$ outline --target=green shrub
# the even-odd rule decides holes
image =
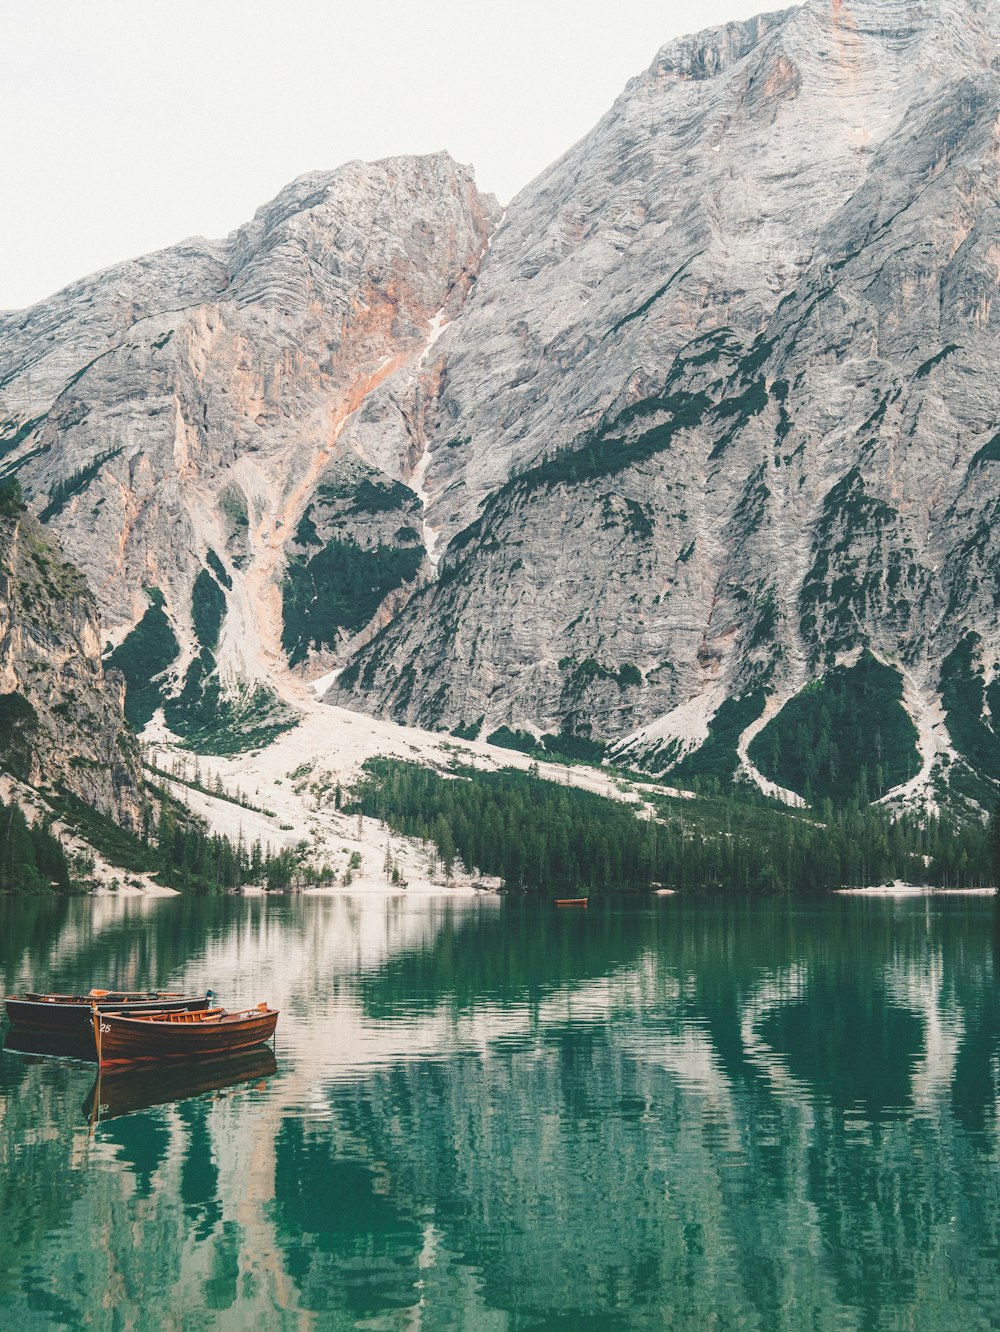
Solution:
[[[488,743],[527,754],[533,753],[538,745],[536,738],[528,732],[509,728],[505,724],[486,737]]]
[[[206,569],[202,569],[195,580],[192,591],[192,615],[195,632],[199,642],[203,648],[212,649],[217,645],[227,604],[225,594],[214,577]]]
[[[22,491],[18,481],[13,478],[0,486],[0,519],[17,519],[25,509]]]
[[[34,753],[34,740],[38,719],[36,709],[23,694],[16,691],[0,695],[0,765],[17,778],[26,779],[31,769]]]
[[[179,645],[163,607],[165,598],[158,588],[145,589],[152,604],[131,632],[106,660],[106,668],[121,670],[126,682],[125,716],[134,730],[141,730],[152,718],[161,701],[161,690],[154,680],[176,660]]]
[[[55,485],[50,493],[48,502],[38,515],[41,522],[46,522],[60,513],[72,497],[85,491],[106,463],[119,456],[123,451],[122,447],[105,451],[94,458],[92,462],[86,465]]]
[[[939,352],[926,361],[919,367],[915,373],[915,379],[919,379],[924,378],[930,374],[931,370],[939,364],[951,354],[960,349],[957,344],[949,343]]]
[[[865,651],[854,666],[835,668],[793,697],[751,743],[749,756],[765,776],[814,803],[828,798],[837,806],[868,802],[915,776],[920,767],[916,728],[902,705],[902,681],[898,672]]]
[[[451,731],[451,735],[457,738],[467,740],[474,740],[478,738],[484,719],[482,716],[475,722],[470,724],[460,723]]]
[[[282,643],[293,665],[303,661],[311,647],[334,647],[341,631],[356,632],[369,623],[386,595],[415,578],[424,554],[422,547],[379,546],[368,550],[348,539],[329,541],[314,557],[296,556],[290,560],[282,586],[283,608]]]
[[[699,748],[682,759],[671,771],[671,776],[685,780],[708,779],[724,786],[733,780],[739,760],[737,749],[740,736],[762,713],[766,699],[764,689],[757,689],[747,695],[725,700],[709,725],[709,735]]]
[[[224,587],[228,590],[231,590],[233,585],[232,579],[226,569],[221,560],[214,550],[210,548],[206,552],[206,561],[210,569],[214,572],[220,583]]]
[[[1000,739],[993,728],[1000,719],[1000,676],[986,688],[983,669],[974,665],[974,657],[981,641],[978,634],[971,632],[965,635],[943,662],[940,679],[940,685],[948,732],[955,749],[963,756],[978,775],[1000,782]],[[986,704],[990,710],[990,722],[986,718]]]

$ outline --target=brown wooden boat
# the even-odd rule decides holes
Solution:
[[[575,907],[582,907],[587,908],[589,898],[583,897],[582,898],[566,899],[555,899],[555,905],[560,908]]]
[[[192,995],[160,991],[130,992],[95,989],[86,994],[29,993],[5,998],[6,1014],[14,1026],[49,1031],[93,1033],[92,1016],[95,1003],[101,1012],[119,1013],[124,1012],[139,1015],[173,1012],[206,1010],[211,1002],[212,994]]]
[[[219,1008],[192,1012],[166,1013],[136,1016],[94,1011],[93,1018],[99,1066],[103,1067],[130,1063],[224,1055],[261,1044],[273,1037],[279,1012],[262,1003],[254,1008],[231,1013]]]

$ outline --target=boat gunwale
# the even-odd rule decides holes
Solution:
[[[91,1018],[100,1067],[181,1059],[199,1059],[223,1056],[265,1044],[274,1035],[280,1010],[264,1005],[204,1019],[199,1014],[185,1015],[188,1020],[169,1021],[166,1015],[131,1016],[99,1013],[96,1008]]]
[[[256,1019],[264,1020],[273,1015],[277,1016],[281,1011],[268,1006],[264,1008],[255,1007],[238,1011],[216,1010],[138,1015],[115,1013],[101,1015],[113,1018],[116,1023],[125,1023],[129,1028],[143,1023],[143,1030],[151,1024],[171,1029],[189,1027],[200,1029],[206,1027],[219,1028],[223,1023]]]
[[[27,991],[22,995],[5,996],[5,1000],[10,999],[20,1002],[44,1003],[52,1005],[107,1003],[128,1005],[142,1003],[168,1002],[190,998],[180,991],[127,991],[94,989],[86,993],[38,992]]]
[[[203,993],[158,999],[125,1001],[104,999],[42,1000],[27,999],[13,995],[4,997],[6,1014],[12,1025],[49,1026],[61,1027],[78,1016],[88,1020],[95,1007],[100,1011],[115,1015],[123,1009],[137,1016],[146,1016],[165,1011],[198,1011],[208,1006],[209,1000]]]

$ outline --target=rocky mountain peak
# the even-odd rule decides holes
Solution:
[[[444,343],[446,373],[426,477],[430,522],[441,529],[442,574],[343,675],[339,695],[429,724],[498,725],[542,731],[619,735],[635,720],[635,747],[680,757],[729,726],[732,762],[752,772],[752,741],[812,677],[869,645],[898,677],[922,745],[915,769],[927,785],[949,743],[941,716],[950,694],[940,666],[970,629],[979,637],[960,657],[987,690],[993,677],[996,634],[982,606],[982,575],[961,576],[956,513],[982,512],[961,470],[994,438],[1000,407],[986,370],[996,273],[988,268],[998,97],[992,70],[997,7],[952,0],[923,4],[811,0],[799,8],[670,43],[590,134],[513,201],[470,300]],[[949,566],[963,591],[934,591]]]
[[[353,161],[331,172],[314,172],[298,177],[256,212],[253,221],[235,231],[229,242],[231,295],[238,300],[253,300],[258,293],[256,274],[261,267],[279,267],[290,260],[309,267],[320,277],[324,294],[333,296],[345,263],[345,251],[371,250],[373,271],[405,256],[414,231],[425,239],[436,233],[445,239],[464,208],[496,212],[495,200],[478,194],[471,169],[457,164],[446,152],[419,157],[394,157],[371,163]],[[425,265],[429,274],[437,270],[432,256]]]
[[[628,98],[634,91],[649,83],[657,84],[671,79],[700,81],[714,78],[725,73],[748,55],[767,37],[791,18],[795,11],[787,9],[763,14],[745,20],[728,22],[720,26],[672,40],[661,48],[648,71],[628,85],[624,97]]]

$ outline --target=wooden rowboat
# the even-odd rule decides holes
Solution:
[[[5,1002],[7,1015],[13,1025],[40,1031],[92,1033],[92,1015],[95,1004],[101,1012],[141,1014],[206,1010],[211,1002],[211,995],[185,995],[161,991],[133,992],[93,990],[88,994],[48,994],[28,992],[22,996],[7,996]]]
[[[279,1013],[263,1003],[251,1009],[230,1013],[220,1008],[184,1013],[165,1013],[142,1016],[131,1016],[95,1011],[92,1016],[99,1064],[102,1068],[119,1064],[224,1055],[262,1044],[273,1036]]]
[[[583,897],[582,898],[566,899],[556,899],[554,904],[558,907],[587,907],[589,898]]]

